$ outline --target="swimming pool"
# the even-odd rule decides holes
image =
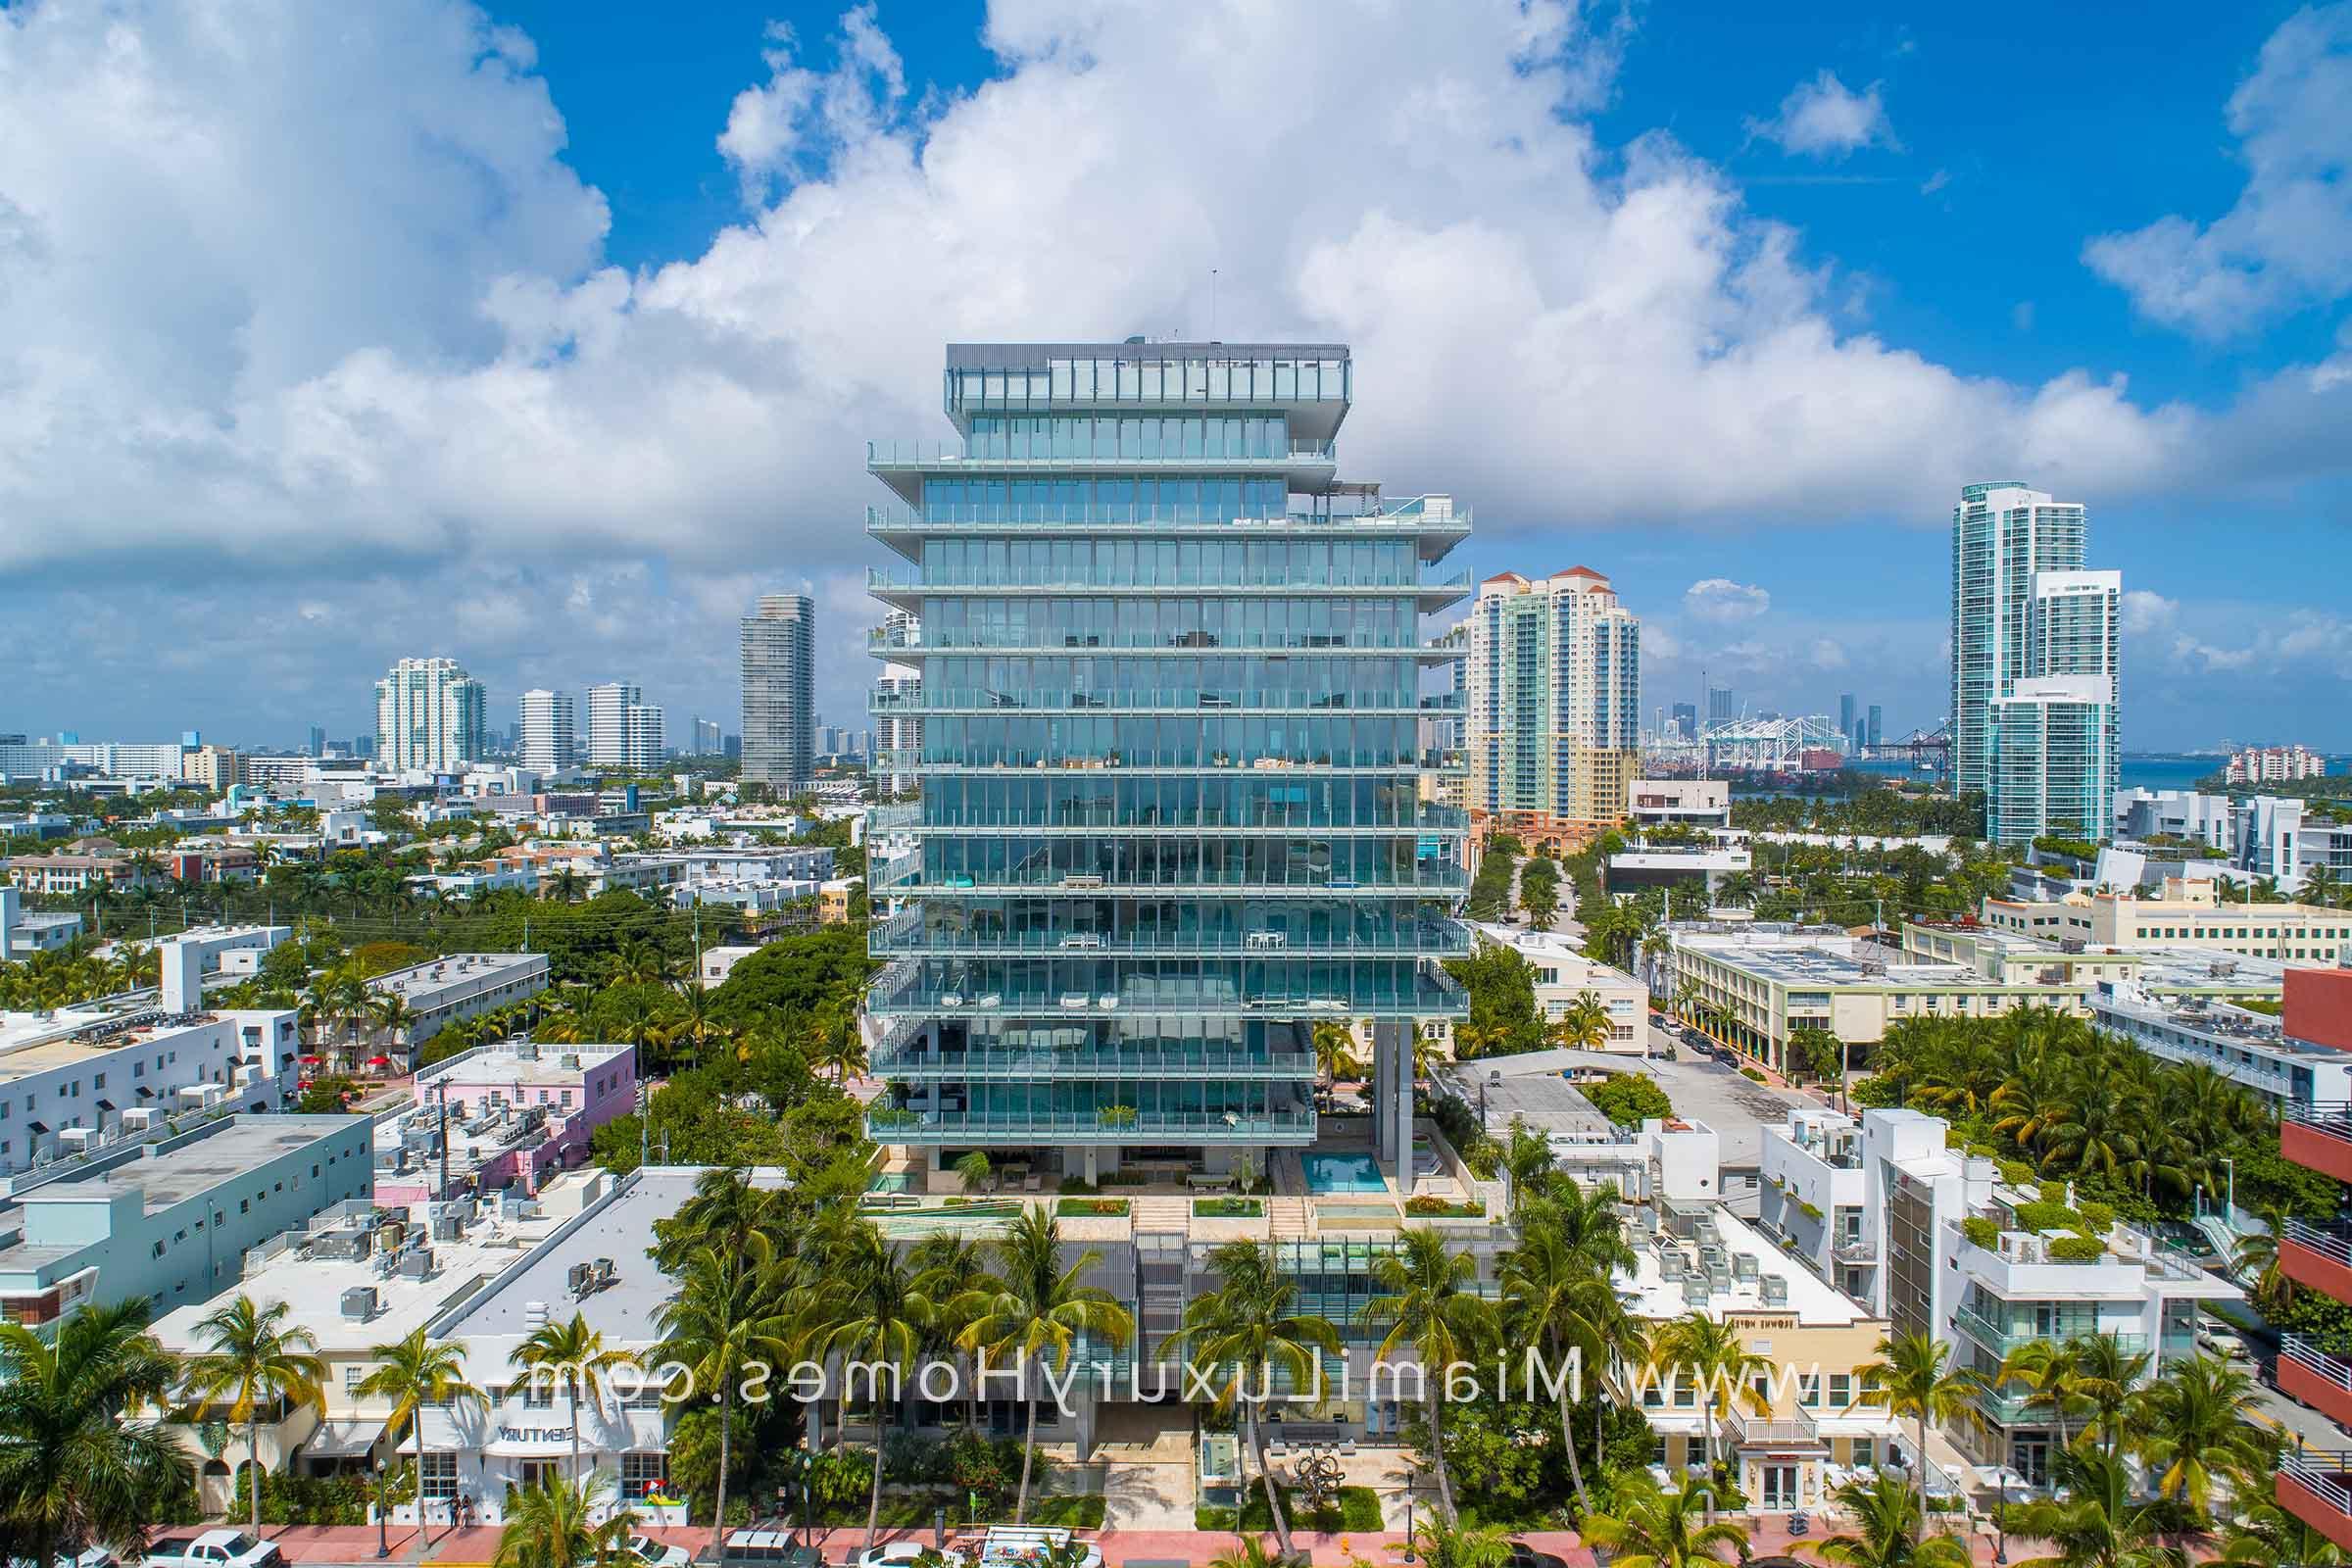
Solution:
[[[1306,1153],[1301,1156],[1304,1178],[1309,1194],[1320,1195],[1340,1193],[1386,1193],[1388,1189],[1374,1157],[1362,1154]]]

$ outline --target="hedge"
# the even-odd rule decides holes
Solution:
[[[2000,1230],[1996,1222],[1987,1217],[1972,1215],[1964,1218],[1962,1224],[1964,1237],[1973,1245],[1988,1250],[1997,1249]]]
[[[2076,1228],[2082,1221],[2075,1210],[2061,1203],[2044,1200],[2016,1204],[2014,1211],[2019,1228],[2038,1232]]]
[[[2035,1182],[2035,1171],[2029,1162],[2014,1160],[2005,1160],[2000,1163],[1998,1171],[2001,1180],[2004,1184],[2021,1188],[2033,1187]]]
[[[1108,1216],[1115,1217],[1126,1216],[1130,1211],[1130,1200],[1122,1198],[1062,1197],[1057,1200],[1055,1214],[1060,1217]]]
[[[2080,1205],[2078,1211],[2083,1228],[2099,1236],[2105,1236],[2116,1223],[2117,1213],[2114,1205],[2103,1201],[2087,1200]]]
[[[2099,1261],[2106,1253],[2105,1242],[2095,1238],[2077,1236],[2053,1238],[2047,1245],[2047,1253],[2052,1262],[2088,1263]]]
[[[1309,1513],[1299,1511],[1300,1494],[1297,1488],[1283,1488],[1286,1513],[1293,1530],[1328,1533],[1363,1533],[1380,1531],[1383,1527],[1379,1497],[1374,1488],[1345,1485],[1339,1489],[1337,1507]],[[1195,1509],[1195,1527],[1199,1531],[1257,1533],[1272,1530],[1272,1517],[1264,1496],[1262,1482],[1253,1483],[1238,1519],[1234,1507],[1200,1506]]]

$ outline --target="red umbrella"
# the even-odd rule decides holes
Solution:
[[[298,1058],[303,1064],[318,1064],[322,1062],[324,1058],[317,1054],[304,1054]]]
[[[391,1058],[383,1055],[378,1055],[368,1059],[367,1064],[371,1067],[387,1066],[391,1064]]]

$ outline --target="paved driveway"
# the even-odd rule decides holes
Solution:
[[[1611,1071],[1642,1073],[1657,1082],[1680,1114],[1706,1123],[1717,1132],[1724,1166],[1753,1166],[1760,1157],[1762,1126],[1782,1123],[1790,1107],[1819,1105],[1820,1102],[1798,1092],[1775,1088],[1744,1077],[1736,1066],[1698,1057],[1687,1048],[1678,1048],[1680,1060],[1638,1059],[1625,1055],[1580,1051],[1548,1051],[1528,1055],[1480,1058],[1475,1067],[1513,1076],[1520,1072],[1555,1072],[1568,1065],[1588,1065]],[[1661,1049],[1672,1042],[1665,1032],[1652,1029],[1652,1048]]]

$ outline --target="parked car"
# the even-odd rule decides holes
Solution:
[[[143,1568],[282,1568],[285,1559],[277,1546],[237,1529],[215,1529],[192,1534],[167,1535],[151,1543],[143,1559]]]
[[[847,1568],[906,1568],[928,1552],[951,1568],[967,1568],[968,1560],[961,1552],[931,1547],[925,1542],[904,1540],[873,1546],[853,1553],[848,1560]]]
[[[1509,1543],[1509,1568],[1567,1568],[1565,1559],[1557,1555],[1537,1550],[1522,1541],[1514,1540]]]
[[[659,1542],[640,1533],[629,1537],[615,1554],[616,1561],[624,1568],[686,1568],[692,1555],[683,1547]]]

